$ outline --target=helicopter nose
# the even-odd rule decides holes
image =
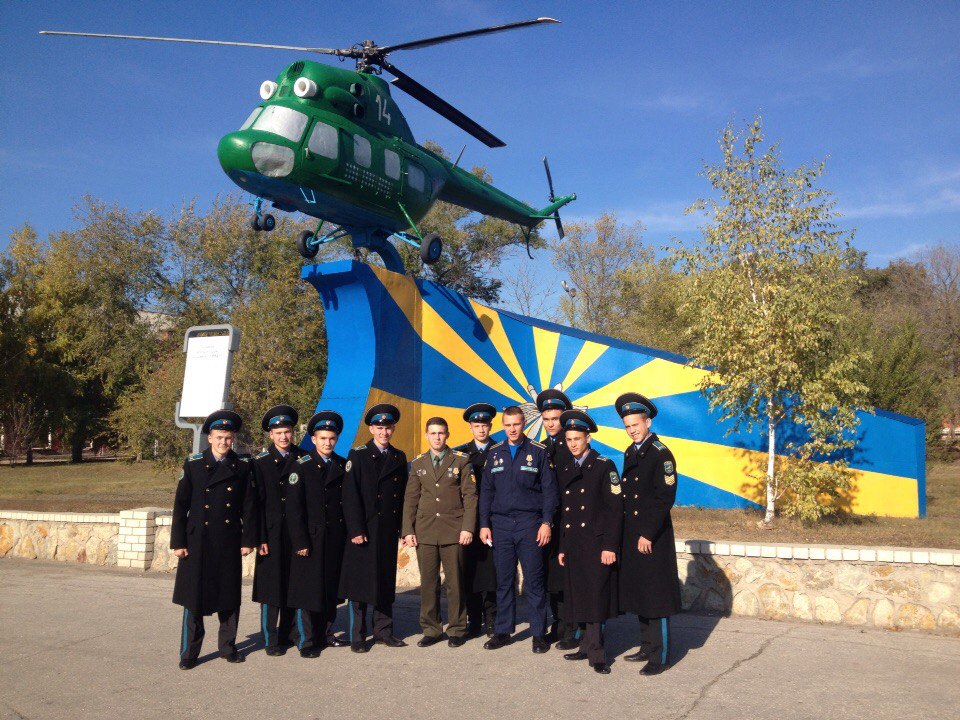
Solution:
[[[223,169],[228,175],[233,171],[254,171],[251,155],[251,142],[243,132],[233,132],[224,136],[218,144],[217,153],[219,161]]]

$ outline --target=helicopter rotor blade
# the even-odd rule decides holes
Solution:
[[[459,127],[489,147],[505,147],[505,143],[494,135],[431,91],[389,63],[384,61],[380,66],[396,78],[390,82]]]
[[[38,33],[44,35],[74,36],[83,37],[94,37],[114,39],[124,39],[202,44],[229,46],[254,47],[270,49],[291,50],[342,56],[352,56],[351,51],[326,48],[313,48],[309,47],[256,43],[213,40],[144,36],[96,33],[89,33],[62,31],[51,31],[43,30]]]
[[[543,162],[545,169],[548,182],[549,192],[549,200],[551,203],[555,201],[554,185],[553,187],[552,177],[548,161],[546,156],[543,157]]]
[[[548,16],[534,19],[449,34],[386,46],[379,46],[377,51],[386,54],[398,50],[415,49],[482,35],[490,34],[542,24],[560,23],[561,22]]]

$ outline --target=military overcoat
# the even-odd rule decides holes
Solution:
[[[479,516],[474,529],[474,540],[466,549],[465,558],[464,581],[464,589],[467,594],[482,592],[494,592],[497,588],[497,581],[492,548],[479,540]],[[483,450],[479,449],[474,441],[453,448],[457,451],[467,453],[476,483],[478,505],[479,509],[479,500],[483,470],[488,452],[494,443],[490,441]]]

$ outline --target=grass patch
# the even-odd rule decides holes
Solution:
[[[960,548],[960,461],[949,463],[936,463],[930,468],[927,479],[928,515],[922,520],[865,516],[832,518],[810,525],[780,517],[768,529],[761,526],[762,512],[750,510],[711,510],[692,508],[674,508],[673,517],[676,535],[681,538],[727,541],[869,545]],[[153,463],[117,461],[8,467],[0,465],[0,509],[70,512],[111,512],[145,506],[172,507],[179,469],[158,469]]]

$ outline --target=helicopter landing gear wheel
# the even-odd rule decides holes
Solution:
[[[264,229],[261,225],[258,215],[254,214],[251,218],[249,224],[252,230],[259,232]]]
[[[297,250],[300,255],[306,259],[311,259],[315,257],[319,250],[319,245],[311,246],[310,241],[314,239],[314,234],[309,231],[302,231],[299,235],[296,242]]]
[[[431,232],[424,237],[421,244],[420,249],[421,260],[427,265],[431,265],[435,263],[439,260],[442,250],[442,241],[439,235],[435,232]]]
[[[269,232],[273,230],[276,226],[276,218],[270,213],[263,215],[260,221],[261,229],[264,231]]]

